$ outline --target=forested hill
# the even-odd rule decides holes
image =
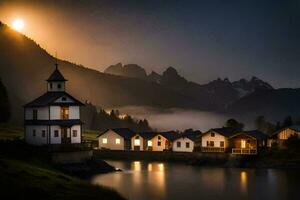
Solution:
[[[10,116],[10,105],[8,96],[7,91],[0,78],[0,123],[3,122],[7,122],[9,120]]]

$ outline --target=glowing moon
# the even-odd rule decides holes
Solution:
[[[21,31],[24,29],[25,24],[23,20],[19,18],[14,20],[13,19],[12,26],[14,30],[15,28],[15,30],[20,32]]]

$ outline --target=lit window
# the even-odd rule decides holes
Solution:
[[[135,147],[136,146],[140,146],[140,140],[139,139],[135,139],[134,142]]]
[[[61,119],[69,119],[69,107],[61,107]]]
[[[107,144],[107,138],[103,138],[102,141],[103,144]]]
[[[118,137],[115,142],[117,143],[115,144],[120,144],[120,139]]]
[[[148,142],[148,146],[152,146],[152,141],[150,139]]]
[[[241,140],[241,148],[246,148],[246,141],[245,140]]]

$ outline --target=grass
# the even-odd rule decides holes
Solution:
[[[81,199],[110,199],[114,200],[123,199],[119,194],[112,190],[107,188],[91,185],[87,182],[81,180],[77,178],[66,175],[58,171],[48,168],[41,167],[35,164],[27,163],[23,161],[0,158],[0,195],[1,199],[6,199],[10,198],[15,199],[54,199],[58,200],[63,199],[70,199],[74,200]]]

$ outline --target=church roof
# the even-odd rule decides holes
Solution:
[[[82,102],[73,97],[69,94],[66,92],[47,92],[41,96],[25,105],[23,106],[26,107],[41,107],[51,105],[78,105],[80,106],[85,105]],[[66,96],[73,100],[73,102],[61,102],[59,103],[55,102],[57,99],[65,96]]]
[[[47,80],[48,82],[55,81],[67,81],[58,69],[56,66],[56,69],[54,71]]]

